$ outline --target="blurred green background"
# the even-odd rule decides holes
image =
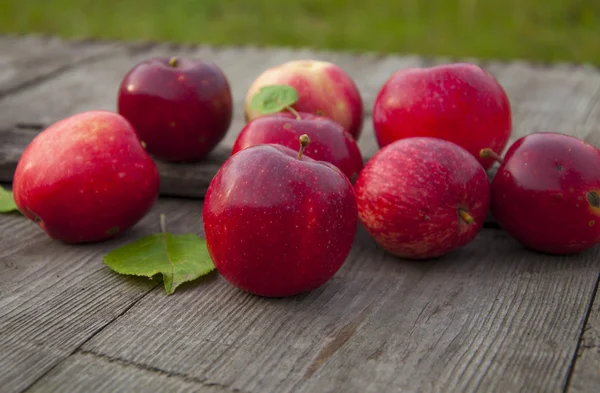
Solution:
[[[218,44],[241,44],[252,43],[268,45],[303,46],[332,49],[360,50],[460,57],[471,56],[500,59],[521,58],[544,61],[559,61],[590,62],[600,66],[600,0],[341,0],[301,0],[295,1],[255,0],[1,0],[0,5],[0,32],[29,32],[48,33],[66,37],[96,37],[114,39],[136,39]]]

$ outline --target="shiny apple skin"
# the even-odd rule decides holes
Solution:
[[[245,100],[245,119],[249,121],[262,115],[251,107],[252,98],[264,86],[276,84],[281,84],[294,87],[298,94],[298,101],[291,106],[296,110],[330,118],[340,124],[357,140],[361,137],[364,120],[364,104],[359,90],[352,78],[338,65],[327,61],[311,59],[293,60],[268,68],[254,80],[247,92]]]
[[[304,154],[316,160],[327,161],[338,167],[352,182],[364,166],[361,152],[354,138],[338,123],[328,118],[307,113],[299,112],[300,120],[294,114],[287,112],[280,112],[274,114],[264,115],[248,122],[241,131],[233,145],[232,154],[251,146],[267,143],[276,143],[297,150],[299,146],[299,137],[303,134],[307,134],[311,140],[310,144],[305,148]]]
[[[509,148],[491,184],[492,194],[492,213],[499,225],[513,237],[529,249],[550,254],[572,254],[591,248],[600,242],[600,150],[584,141],[568,135],[552,132],[538,132],[523,137],[515,141]]]
[[[162,160],[174,162],[198,162],[208,155],[225,136],[231,124],[233,115],[233,100],[229,83],[224,73],[216,64],[197,59],[177,58],[177,66],[169,65],[170,57],[150,58],[137,64],[125,75],[119,88],[117,104],[119,113],[130,121],[145,144],[148,152],[154,157]]]
[[[401,258],[422,260],[440,257],[469,243],[476,237],[483,225],[490,206],[490,188],[487,176],[482,166],[468,151],[453,143],[442,139],[426,137],[415,137],[398,140],[379,150],[367,163],[356,181],[355,188],[360,219],[367,231],[382,248]],[[459,209],[468,212],[475,221],[468,223],[459,216]]]
[[[512,116],[509,98],[503,88],[491,74],[476,65],[468,63],[453,63],[430,67],[401,69],[393,74],[384,84],[377,95],[373,108],[373,121],[375,136],[381,148],[399,139],[417,136],[436,137],[456,143],[470,152],[487,171],[493,164],[493,159],[479,157],[479,151],[484,148],[490,148],[499,154],[503,152],[509,140],[512,130]]]
[[[130,229],[150,211],[158,197],[160,183],[159,172],[155,163],[143,147],[131,124],[119,114],[107,111],[93,110],[72,115],[51,125],[35,137],[25,149],[18,163],[13,180],[13,191],[16,204],[25,217],[36,223],[50,238],[70,244],[100,242],[116,236]]]
[[[349,180],[338,168],[327,162],[316,161],[306,156],[297,159],[298,152],[278,144],[262,144],[247,148],[231,156],[219,170],[209,185],[203,209],[204,228],[208,251],[219,273],[230,283],[240,289],[256,295],[268,297],[285,297],[316,289],[328,281],[344,263],[350,251],[357,229],[357,206],[353,188]]]

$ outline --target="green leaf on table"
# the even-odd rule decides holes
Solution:
[[[11,191],[7,190],[0,186],[0,213],[7,213],[15,211],[19,211],[15,202],[13,194]]]
[[[171,234],[164,229],[162,224],[163,229],[160,233],[147,236],[113,250],[104,256],[104,262],[109,268],[118,273],[128,275],[145,276],[151,278],[158,274],[162,274],[164,286],[167,294],[172,294],[179,285],[185,282],[194,280],[212,271],[215,267],[208,253],[205,240],[194,234]]]
[[[279,112],[285,109],[290,109],[291,105],[297,102],[298,98],[298,93],[294,87],[287,85],[268,85],[261,88],[253,97],[250,103],[250,107],[262,114],[266,114]]]

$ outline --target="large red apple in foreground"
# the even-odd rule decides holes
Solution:
[[[299,99],[293,106],[296,111],[310,113],[320,116],[328,117],[342,125],[357,141],[362,131],[364,117],[363,110],[363,103],[358,89],[354,82],[342,68],[330,62],[308,59],[310,60],[294,60],[267,69],[253,82],[247,92],[245,106],[245,117],[248,122],[262,114],[251,107],[252,98],[265,86],[272,85],[286,85],[294,87],[298,91]]]
[[[209,253],[219,273],[234,286],[257,295],[271,297],[285,297],[318,288],[331,278],[343,264],[351,248],[357,227],[357,208],[353,188],[347,177],[336,167],[329,163],[312,159],[287,147],[275,144],[263,144],[247,148],[233,155],[225,162],[211,182],[206,195],[203,210],[205,237]]]
[[[311,141],[304,151],[304,155],[317,160],[330,162],[339,168],[352,182],[363,167],[363,159],[357,143],[349,133],[339,124],[328,118],[306,113],[293,114],[288,112],[277,112],[279,113],[265,115],[248,122],[239,134],[233,146],[232,154],[251,146],[268,143],[274,143],[286,146],[293,149],[297,148],[299,137],[304,134],[309,135]]]
[[[579,252],[590,248],[600,242],[600,150],[593,146],[575,137],[553,132],[541,132],[528,135],[517,140],[509,148],[491,184],[492,198],[491,211],[498,224],[519,242],[532,250],[553,254],[566,254]]]
[[[78,243],[100,241],[113,237],[136,224],[153,206],[159,191],[159,175],[156,165],[144,148],[130,123],[120,115],[106,111],[90,111],[77,114],[57,122],[44,130],[28,145],[18,163],[13,180],[13,189],[15,201],[20,211],[28,218],[34,221],[52,238],[69,243]]]
[[[494,162],[491,158],[480,158],[479,153],[482,148],[490,148],[501,153],[508,143],[512,127],[511,110],[509,100],[504,90],[494,77],[476,65],[467,63],[456,63],[424,68],[408,68],[397,71],[387,80],[377,95],[373,110],[373,118],[374,132],[379,145],[383,147],[399,139],[416,136],[436,137],[456,143],[470,152],[488,170]]]
[[[130,121],[147,147],[147,151],[157,158],[169,161],[197,161],[203,159],[223,139],[231,124],[233,108],[231,91],[227,78],[219,67],[215,64],[196,59],[162,57],[149,59],[136,64],[126,75],[121,83],[118,94],[118,112]]]
[[[355,187],[360,221],[377,243],[392,254],[409,259],[427,259],[441,256],[472,241],[481,229],[490,205],[490,187],[485,171],[475,158],[463,148],[447,140],[425,137],[415,137],[396,141],[378,151],[367,163],[357,179]]]

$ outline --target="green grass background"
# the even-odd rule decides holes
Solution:
[[[253,44],[294,46],[464,57],[472,56],[497,59],[518,58],[546,61],[590,62],[600,66],[600,0],[309,0],[288,1],[268,0],[1,0],[0,5],[0,33],[47,33],[67,37],[96,37],[114,39],[136,39],[218,44]]]

